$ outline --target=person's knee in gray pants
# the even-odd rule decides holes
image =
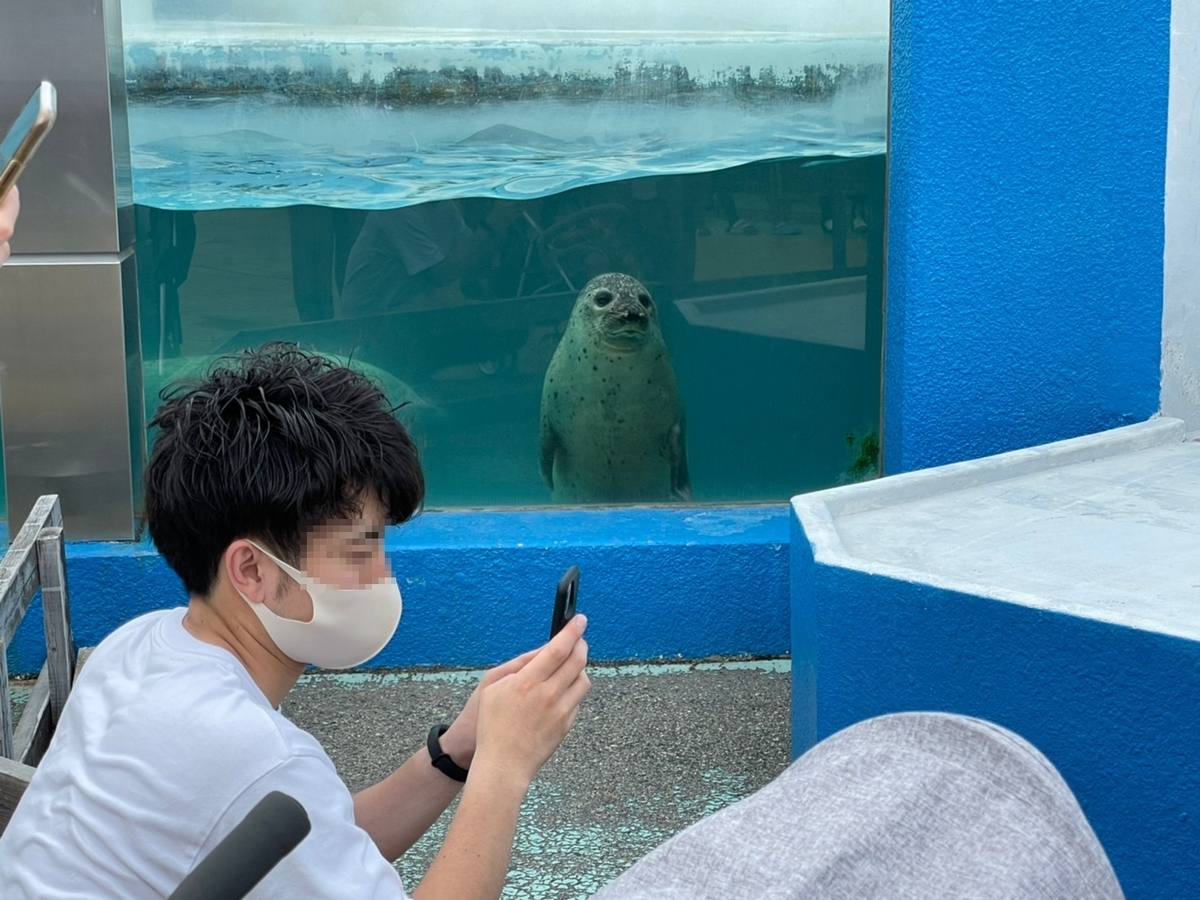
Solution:
[[[1007,900],[1124,897],[1104,851],[1066,783],[1043,754],[1015,734],[985,721],[939,713],[906,713],[877,718],[854,725],[816,745],[760,792],[698,823],[666,842],[597,894],[595,900],[786,898],[925,900],[944,897]]]

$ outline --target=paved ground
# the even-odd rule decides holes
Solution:
[[[534,784],[522,812],[505,897],[526,900],[564,900],[587,897],[659,843],[696,820],[755,791],[784,769],[789,761],[790,676],[787,661],[594,667],[592,692],[571,735]],[[318,676],[305,678],[284,703],[283,711],[321,740],[352,790],[386,775],[424,741],[429,725],[451,718],[469,694],[479,673],[455,672],[421,673],[406,671],[357,676]],[[447,814],[398,865],[407,886],[413,889],[435,854],[449,819]]]

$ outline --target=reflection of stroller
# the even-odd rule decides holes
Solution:
[[[630,214],[624,205],[613,203],[592,205],[568,214],[543,230],[527,212],[522,213],[528,226],[529,240],[515,296],[565,290],[577,292],[589,278],[620,265],[620,259],[614,257],[622,241],[621,236]],[[532,275],[539,271],[547,281],[532,290],[526,291]]]

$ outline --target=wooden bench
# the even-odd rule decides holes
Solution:
[[[77,657],[70,621],[61,505],[56,495],[41,496],[0,562],[0,833],[5,828],[50,740],[82,659]],[[39,589],[41,593],[47,658],[19,721],[14,726],[9,685],[7,650]]]

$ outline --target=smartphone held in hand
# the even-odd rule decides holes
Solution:
[[[576,607],[579,577],[580,572],[578,566],[572,566],[563,576],[558,585],[555,601],[550,634],[551,640],[576,613]]]
[[[49,82],[43,81],[33,93],[0,143],[0,202],[7,195],[47,134],[53,126],[57,115],[57,97],[55,87]]]

